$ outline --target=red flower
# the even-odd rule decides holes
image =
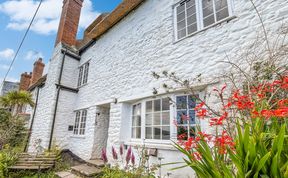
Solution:
[[[226,112],[224,112],[223,115],[218,118],[211,118],[210,121],[210,126],[224,125],[223,124],[223,120],[227,119],[228,115],[228,113]]]
[[[226,154],[227,150],[228,147],[230,149],[233,150],[235,149],[235,142],[233,142],[233,138],[228,135],[226,131],[223,131],[221,136],[218,136],[215,141],[215,145],[218,149],[219,154]]]
[[[208,113],[207,109],[202,109],[204,108],[197,110],[196,116],[200,118],[202,118],[206,117]]]
[[[198,152],[193,152],[191,156],[192,156],[192,159],[197,160],[201,160],[202,158],[201,154]]]
[[[205,104],[206,103],[202,102],[195,107],[196,112],[197,110],[202,109],[202,108]]]

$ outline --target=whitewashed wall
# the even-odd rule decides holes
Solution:
[[[33,146],[34,142],[37,138],[42,140],[42,144],[40,145],[44,147],[44,148],[48,148],[52,122],[53,114],[56,98],[56,88],[55,84],[58,79],[59,72],[60,70],[61,60],[57,60],[62,57],[61,50],[61,45],[59,45],[54,49],[54,53],[50,62],[49,70],[48,68],[49,73],[44,87],[40,89],[38,105],[37,106],[34,122],[32,129],[32,132],[29,144],[28,152],[33,152],[36,150]],[[36,88],[35,90],[32,92],[36,92]]]
[[[94,142],[96,103],[109,104],[116,97],[120,103],[110,105],[110,126],[108,132],[107,150],[111,150],[111,146],[119,146],[120,143],[129,141],[130,130],[129,117],[130,113],[129,109],[130,103],[123,101],[138,100],[145,96],[152,96],[152,89],[160,87],[162,82],[154,80],[151,75],[152,71],[160,72],[164,70],[173,71],[184,77],[193,77],[201,73],[204,78],[216,76],[225,69],[224,65],[218,62],[227,56],[232,56],[242,48],[246,46],[247,42],[255,39],[262,29],[258,18],[249,0],[234,0],[234,12],[235,18],[230,21],[215,26],[178,42],[174,41],[173,13],[172,6],[178,1],[146,0],[138,9],[131,13],[99,39],[95,44],[82,54],[80,64],[74,64],[63,70],[70,74],[65,76],[65,80],[77,80],[78,72],[72,73],[81,65],[90,60],[90,66],[88,84],[80,88],[74,106],[65,117],[72,117],[72,112],[79,109],[88,108],[88,112],[86,132],[84,136],[70,136],[69,141],[69,148],[76,154],[85,159],[90,159]],[[54,84],[56,75],[59,65],[55,60],[61,57],[57,49],[51,62],[45,87],[41,94],[42,105],[35,124],[35,130],[44,130],[50,126],[51,120],[51,110],[55,99]],[[287,22],[288,12],[288,5],[287,0],[258,0],[256,4],[268,29],[277,31],[282,21]],[[178,152],[160,146],[159,154],[165,157],[164,162],[180,161],[181,157]],[[193,176],[190,169],[172,172],[172,177],[186,177]],[[42,137],[47,143],[46,130],[31,134],[33,138]],[[72,103],[75,99],[69,100],[61,100],[60,107],[67,102]],[[62,137],[63,133],[59,131],[55,134],[56,139]],[[167,168],[163,168],[163,174],[170,172]],[[61,131],[63,122],[56,125]],[[153,158],[155,163],[159,163],[157,158]],[[208,101],[214,104],[213,98]],[[67,122],[72,121],[73,119],[68,118]],[[203,123],[205,127],[208,123]]]
[[[161,87],[161,81],[155,81],[151,75],[152,71],[160,72],[164,70],[173,71],[185,77],[193,77],[201,73],[205,77],[212,77],[223,71],[225,66],[217,61],[225,59],[226,55],[232,56],[247,44],[246,42],[256,39],[257,34],[261,33],[261,27],[260,22],[249,0],[235,0],[233,7],[235,18],[227,23],[225,22],[178,42],[174,42],[172,5],[178,1],[148,0],[132,13],[110,30],[97,41],[95,45],[88,49],[82,56],[81,62],[82,64],[91,59],[88,84],[80,89],[77,100],[76,108],[88,107],[100,102],[106,101],[113,98],[120,100],[124,100],[128,98],[136,100],[146,95],[152,95],[152,89]],[[268,29],[277,30],[281,24],[281,21],[287,21],[288,13],[288,5],[286,0],[266,0],[264,1],[257,1],[256,5],[263,16],[265,24]],[[111,103],[110,120],[110,126],[108,136],[108,145],[107,149],[110,150],[112,145],[116,145],[127,140],[128,132],[130,132],[129,125],[125,127],[121,123],[127,123],[127,117],[120,117],[126,114],[122,103],[115,105]],[[179,161],[180,156],[175,151],[171,151],[164,149],[160,149],[159,154],[167,155],[164,162],[175,161]],[[173,177],[191,175],[191,170],[187,169],[172,173]],[[210,99],[211,103],[216,102]],[[206,127],[208,123],[203,123]],[[87,146],[87,151],[90,151]]]

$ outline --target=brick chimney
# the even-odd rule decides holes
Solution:
[[[63,3],[62,12],[60,22],[59,24],[57,37],[56,41],[55,46],[60,42],[70,46],[75,46],[76,44],[76,37],[78,29],[79,22],[81,11],[83,0],[64,0]]]
[[[42,61],[42,58],[40,58],[36,61],[35,61],[33,70],[31,80],[30,85],[32,85],[39,80],[42,76],[44,69],[45,65]]]
[[[31,72],[29,75],[27,72],[23,73],[22,72],[21,77],[19,87],[20,92],[22,90],[27,91],[30,85],[31,77],[32,77]]]

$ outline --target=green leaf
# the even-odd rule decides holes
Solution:
[[[263,168],[266,162],[269,158],[271,154],[271,152],[268,152],[266,155],[261,158],[258,164],[255,175],[254,174],[254,178],[258,178],[259,171]]]

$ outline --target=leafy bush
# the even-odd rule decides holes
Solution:
[[[24,120],[20,117],[15,116],[13,117],[10,113],[3,109],[0,109],[0,150],[3,145],[8,144],[12,147],[17,147],[22,145],[24,140],[27,135],[25,124]]]
[[[120,167],[112,167],[114,168],[105,167],[103,170],[103,174],[99,177],[104,178],[154,178],[154,176],[150,175],[151,176],[147,175],[143,175],[141,172],[139,173],[131,171],[125,171],[118,168]]]
[[[16,161],[18,157],[17,153],[11,148],[10,149],[9,145],[5,145],[3,149],[0,152],[0,178],[8,177],[8,167],[13,165]]]
[[[106,164],[103,174],[101,177],[106,178],[123,178],[134,178],[138,177],[145,178],[151,178],[155,177],[155,172],[158,168],[158,165],[149,165],[149,157],[147,154],[147,150],[145,147],[139,148],[136,149],[140,158],[138,163],[136,163],[135,155],[134,154],[131,147],[130,146],[124,155],[124,146],[120,145],[119,151],[119,155],[114,147],[112,147],[112,152],[113,160],[111,160],[112,164],[114,161],[114,165],[113,167],[109,167],[108,163],[108,159],[106,150],[104,148],[102,151],[102,159]],[[121,170],[120,165],[126,165]]]
[[[251,177],[255,178],[262,177],[272,177],[283,178],[288,177],[288,129],[287,125],[288,121],[288,76],[280,76],[278,79],[270,80],[250,86],[249,89],[238,90],[234,91],[228,99],[224,98],[226,85],[220,90],[214,89],[218,96],[221,102],[221,107],[220,111],[211,110],[207,104],[203,102],[195,108],[199,118],[208,119],[210,126],[216,133],[212,135],[201,131],[199,126],[195,138],[191,137],[186,140],[181,140],[176,144],[176,148],[186,155],[184,167],[188,166],[192,168],[199,177],[212,177],[219,178],[226,177],[230,178],[237,177]]]

